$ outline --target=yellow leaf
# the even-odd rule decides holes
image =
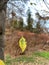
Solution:
[[[5,65],[5,64],[1,59],[0,61],[0,65]]]
[[[25,50],[27,45],[26,43],[26,39],[22,36],[19,41],[19,45],[22,51],[22,54]]]

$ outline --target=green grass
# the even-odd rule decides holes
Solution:
[[[39,58],[39,56],[49,60],[49,52],[45,51],[43,52],[34,52],[33,54],[34,56],[38,56]]]
[[[17,62],[15,63],[20,62],[34,62],[32,63],[36,62],[37,58],[36,60],[36,57],[40,57],[38,58],[42,57],[46,59],[47,60],[48,59],[49,61],[49,52],[34,52],[33,54],[29,56],[24,56],[26,55],[13,59],[9,56],[11,55],[7,55],[6,58],[5,62],[6,64],[7,65],[12,65],[12,63]]]
[[[26,63],[30,62],[34,62],[34,58],[31,56],[27,57],[29,56],[23,56],[13,59],[9,56],[11,55],[7,55],[6,58],[5,63],[7,64],[5,65],[10,65],[15,62],[17,63],[18,62],[28,62]]]
[[[9,62],[11,65],[11,62],[34,62],[34,57],[30,56],[29,57],[27,56],[23,56],[13,59],[9,56],[7,56],[6,59],[6,61],[5,61],[7,65],[9,65]]]
[[[34,60],[34,58],[33,57],[29,57],[23,56],[16,59],[19,63],[19,61],[26,62],[33,62]]]

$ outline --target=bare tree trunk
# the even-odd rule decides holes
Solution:
[[[0,59],[4,60],[4,37],[5,25],[5,11],[3,10],[1,11],[0,12]]]
[[[5,20],[6,8],[7,2],[10,0],[0,0],[0,59],[4,60],[4,37],[5,25]]]

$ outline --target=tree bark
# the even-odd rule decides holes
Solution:
[[[1,11],[0,12],[0,59],[4,60],[4,37],[5,25],[5,11],[3,10]]]
[[[0,59],[3,60],[4,60],[4,38],[5,26],[5,18],[6,14],[5,16],[6,12],[6,8],[7,2],[10,0],[0,0]]]

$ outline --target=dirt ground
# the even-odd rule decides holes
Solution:
[[[21,51],[21,49],[19,47],[19,40],[23,35],[26,39],[27,43],[27,47],[25,51],[25,54],[29,54],[28,55],[32,53],[33,51],[40,50],[44,50],[49,51],[49,34],[44,33],[40,34],[37,34],[26,31],[24,32],[16,30],[14,30],[14,31],[10,29],[6,29],[5,32],[5,38],[4,36],[5,40],[5,54],[10,54],[12,56],[16,56],[20,55]],[[21,63],[21,65],[22,65],[22,64]],[[28,65],[29,65],[29,64],[28,63]]]

